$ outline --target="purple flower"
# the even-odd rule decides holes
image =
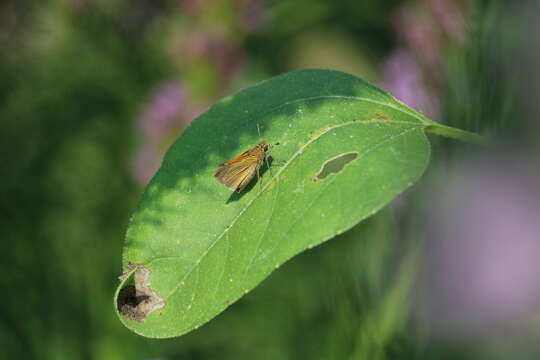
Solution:
[[[184,106],[185,102],[185,93],[181,83],[174,81],[162,82],[152,93],[149,102],[143,110],[137,121],[138,129],[142,138],[142,145],[137,149],[133,159],[132,172],[134,179],[141,185],[145,185],[150,179],[159,167],[163,153],[162,149],[165,142],[169,139],[172,134],[185,125],[186,113]]]
[[[139,185],[143,186],[147,184],[150,180],[154,174],[159,168],[162,156],[161,152],[159,150],[155,144],[147,143],[137,149],[132,163],[131,170],[132,175],[135,180]]]
[[[527,159],[523,154],[514,154],[505,158],[506,151],[498,154],[490,153],[490,158],[498,160],[490,164],[488,159],[472,162],[458,168],[456,172],[437,188],[437,193],[430,196],[429,211],[428,243],[425,263],[418,292],[422,294],[416,306],[416,312],[421,315],[435,335],[448,340],[458,340],[502,336],[510,329],[526,329],[528,317],[536,312],[540,303],[540,263],[537,258],[540,253],[540,188],[538,180],[539,174],[526,169],[534,168],[534,159],[529,163],[520,163],[514,159]]]
[[[181,8],[181,10],[191,15],[197,15],[205,11],[210,4],[214,1],[210,0],[182,0],[180,4]]]
[[[210,60],[212,61],[223,77],[223,79],[228,81],[240,68],[245,58],[244,50],[241,48],[223,38],[216,37],[212,43],[212,46],[210,50]]]
[[[439,105],[437,99],[426,87],[424,83],[420,67],[416,60],[410,53],[405,50],[395,50],[383,63],[382,69],[383,77],[383,87],[387,89],[391,94],[406,104],[432,117],[436,117],[439,112]]]
[[[425,0],[428,4],[437,18],[438,23],[439,23],[444,31],[448,34],[451,39],[456,41],[459,43],[463,43],[466,37],[466,33],[464,17],[459,7],[457,7],[453,1],[445,0]]]
[[[138,120],[138,125],[141,132],[144,136],[153,139],[161,137],[165,135],[174,128],[178,126],[177,122],[184,104],[184,91],[180,83],[175,81],[170,81],[161,84],[153,93],[149,102],[142,114]]]
[[[419,61],[433,68],[437,68],[440,62],[439,54],[441,46],[439,36],[439,30],[436,23],[425,14],[409,6],[405,6],[397,9],[393,15],[393,22],[395,30],[409,48],[411,52],[415,54]]]
[[[222,80],[227,81],[235,74],[242,64],[245,57],[243,49],[238,46],[223,33],[203,31],[194,31],[186,36],[184,39],[180,40],[174,51],[179,64],[184,65],[188,65],[191,63],[204,61],[210,63],[213,67],[217,69],[217,73],[222,76]]]
[[[239,0],[239,8],[240,12],[241,22],[246,30],[251,33],[254,33],[262,30],[269,26],[271,20],[270,15],[263,1],[259,0]]]

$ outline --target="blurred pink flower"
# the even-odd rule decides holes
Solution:
[[[163,148],[166,142],[180,129],[192,119],[185,116],[190,114],[186,109],[185,91],[181,83],[177,81],[165,81],[157,86],[150,96],[148,103],[137,120],[138,129],[141,136],[142,143],[135,153],[132,166],[132,174],[137,183],[144,185],[148,182],[158,168],[164,152]]]
[[[402,49],[395,51],[388,56],[383,63],[382,67],[383,81],[383,87],[387,90],[394,96],[406,104],[422,112],[431,117],[437,117],[439,110],[438,99],[427,88],[423,81],[423,76],[420,67],[416,60],[410,53]]]
[[[182,85],[176,81],[170,81],[160,84],[153,93],[149,102],[142,114],[138,120],[138,126],[142,134],[147,137],[153,139],[161,137],[165,135],[174,128],[178,126],[179,117],[184,106],[184,101],[185,95]]]
[[[146,143],[137,149],[132,161],[131,171],[133,178],[139,185],[143,186],[147,184],[155,173],[159,168],[162,156],[158,148],[155,144]]]
[[[189,14],[190,15],[196,15],[202,12],[213,2],[215,1],[211,0],[180,0],[180,6],[181,10]]]
[[[241,22],[245,29],[250,33],[254,33],[262,30],[269,26],[271,21],[270,17],[270,13],[266,7],[265,3],[260,0],[237,0],[239,4]]]
[[[221,74],[224,80],[228,80],[231,76],[235,74],[242,64],[244,60],[244,50],[235,44],[223,34],[205,31],[194,31],[179,43],[176,49],[176,57],[181,64],[185,64],[191,62],[207,61],[217,68],[219,74]]]
[[[453,40],[463,44],[466,38],[466,33],[464,17],[460,8],[456,5],[455,1],[447,0],[425,0],[428,4],[428,5],[432,10],[445,33]]]
[[[440,41],[438,37],[438,29],[435,23],[423,12],[421,12],[411,6],[404,6],[398,8],[393,15],[393,22],[395,30],[409,48],[412,53],[418,58],[421,63],[433,68],[437,68],[440,63],[439,53],[440,51]]]
[[[244,61],[245,54],[243,49],[224,39],[215,38],[210,52],[211,60],[218,69],[224,78],[224,79],[229,80],[232,76],[236,74]]]
[[[249,32],[256,32],[266,27],[269,23],[269,12],[264,1],[260,0],[228,0],[235,9],[242,26]],[[181,10],[191,16],[197,16],[203,14],[212,5],[216,3],[214,0],[182,0],[180,6]]]
[[[188,60],[196,58],[201,57],[208,53],[211,45],[211,37],[209,33],[202,31],[195,31],[190,33],[183,39],[179,45],[178,52],[179,57],[184,60]]]
[[[505,334],[508,329],[527,328],[527,318],[535,313],[540,305],[540,263],[538,259],[540,252],[540,174],[530,173],[533,164],[514,161],[527,158],[518,153],[506,158],[500,154],[489,154],[498,161],[488,165],[489,159],[472,162],[458,168],[451,181],[445,181],[429,199],[438,199],[429,203],[429,218],[430,222],[428,244],[419,292],[423,294],[416,306],[416,310],[436,336],[451,340],[470,340],[475,337],[487,337]]]

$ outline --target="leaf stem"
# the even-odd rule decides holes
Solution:
[[[469,143],[480,144],[485,144],[489,141],[484,137],[475,133],[451,127],[436,123],[432,123],[425,128],[427,132],[439,135]]]

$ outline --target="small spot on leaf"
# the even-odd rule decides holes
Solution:
[[[358,153],[354,152],[349,153],[345,153],[333,158],[326,161],[319,172],[312,180],[315,181],[326,179],[325,178],[330,175],[342,171],[345,166],[349,163],[354,160],[358,157]]]
[[[381,121],[390,121],[391,119],[384,115],[380,113],[376,113],[377,119]]]

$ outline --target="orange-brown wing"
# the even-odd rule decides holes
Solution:
[[[247,159],[261,161],[265,158],[268,145],[265,140],[254,147],[247,150],[235,158],[218,165],[223,166],[234,165],[239,162],[241,162]]]
[[[251,161],[249,162],[244,162],[239,164],[231,165],[223,165],[216,171],[215,176],[218,181],[230,189],[234,191],[241,192],[253,178],[257,172],[258,163],[255,161]]]
[[[224,162],[218,165],[221,166],[226,166],[233,165],[236,163],[241,162],[252,156],[253,156],[252,151],[252,149],[249,149],[241,154],[235,158],[225,162]]]

